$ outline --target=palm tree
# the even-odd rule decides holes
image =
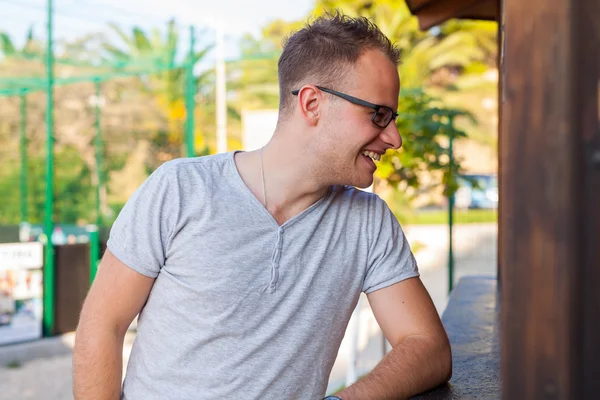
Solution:
[[[149,71],[151,86],[154,91],[162,91],[168,93],[171,101],[184,96],[185,67],[190,63],[189,55],[186,48],[184,60],[178,65],[180,35],[175,22],[172,18],[168,23],[166,33],[163,37],[158,29],[153,29],[149,34],[138,27],[133,27],[130,35],[115,24],[108,24],[121,40],[120,46],[105,41],[103,60],[122,68],[139,69],[143,71]],[[213,45],[208,45],[195,53],[191,61],[193,67],[206,56],[211,49]],[[198,76],[195,81],[201,81],[204,76]]]
[[[4,32],[0,32],[0,52],[6,57],[16,56],[37,55],[44,53],[40,42],[35,39],[33,35],[33,27],[30,27],[27,32],[26,37],[25,43],[20,49],[16,47],[13,41],[8,34]]]
[[[36,39],[33,34],[33,27],[30,27],[27,32],[25,42],[22,47],[19,48],[8,34],[0,31],[0,64],[2,68],[0,82],[0,90],[6,89],[11,91],[32,84],[31,79],[24,76],[41,76],[43,73],[43,64],[38,61],[42,60],[45,53],[42,43]]]
[[[133,27],[131,33],[127,33],[115,24],[109,24],[113,31],[120,38],[120,43],[116,44],[106,41],[103,46],[104,52],[102,57],[104,62],[113,64],[124,70],[137,71],[144,74],[143,85],[146,91],[154,93],[160,106],[165,112],[165,118],[168,126],[167,131],[162,130],[156,133],[152,139],[157,151],[161,151],[162,155],[158,158],[163,160],[174,157],[181,149],[185,116],[185,88],[186,68],[191,64],[192,69],[200,60],[204,59],[213,46],[208,45],[195,52],[191,60],[188,52],[178,63],[180,56],[179,51],[180,35],[174,20],[169,20],[166,32],[163,36],[157,28],[148,33],[138,27]],[[212,71],[207,71],[199,75],[194,75],[194,88],[197,89],[208,82]]]

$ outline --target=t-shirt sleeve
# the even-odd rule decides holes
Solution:
[[[178,191],[173,186],[171,174],[167,165],[163,165],[153,172],[128,200],[112,226],[107,244],[107,248],[122,262],[134,270],[149,277],[156,277],[165,262],[166,252],[176,219],[178,203],[177,199]]]
[[[362,290],[367,294],[392,285],[408,278],[419,276],[418,267],[407,240],[396,218],[384,201],[376,196],[369,223],[370,239],[368,264]]]

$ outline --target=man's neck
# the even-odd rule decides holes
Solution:
[[[264,178],[267,209],[280,225],[302,212],[316,202],[326,194],[329,186],[319,179],[316,157],[310,153],[309,149],[288,142],[284,139],[275,135],[271,141],[263,148],[262,167]],[[255,151],[240,155],[236,161],[243,180],[261,203],[266,204],[263,198],[260,151]]]

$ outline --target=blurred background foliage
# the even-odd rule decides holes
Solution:
[[[227,62],[227,110],[228,146],[230,150],[242,147],[242,110],[277,109],[279,98],[277,75],[277,62],[285,37],[302,26],[308,19],[336,9],[350,15],[370,17],[402,50],[402,62],[399,67],[402,89],[400,94],[398,126],[404,141],[403,148],[387,154],[379,164],[375,190],[391,202],[399,219],[408,219],[413,208],[437,202],[456,190],[456,176],[464,171],[495,172],[497,108],[496,23],[454,20],[429,31],[420,31],[404,2],[389,0],[371,1],[358,0],[317,0],[313,10],[305,19],[297,21],[275,20],[264,26],[260,35],[245,35],[239,43],[241,58]],[[110,224],[124,203],[144,179],[161,163],[184,155],[184,131],[186,112],[184,98],[185,69],[176,68],[148,75],[115,78],[102,83],[103,174],[106,178],[101,207],[105,223]],[[94,222],[94,173],[96,166],[93,144],[94,134],[94,84],[87,82],[60,86],[55,89],[56,221],[82,224]],[[109,25],[114,35],[90,34],[62,44],[57,54],[56,77],[107,72],[116,65],[131,69],[149,64],[171,68],[191,61],[179,37],[183,28],[171,19],[164,27],[148,30],[135,27],[128,31],[115,24]],[[19,223],[19,156],[20,96],[0,97],[0,190],[1,194],[0,224]],[[45,157],[45,96],[43,92],[27,93],[28,195],[29,222],[43,222]],[[21,47],[0,26],[0,76],[16,85],[25,77],[44,79],[45,44],[30,29]],[[195,147],[197,155],[212,154],[216,149],[215,96],[216,76],[214,67],[195,69],[194,83],[197,89],[195,116]],[[198,65],[205,60],[213,45],[196,48],[191,62]],[[455,142],[456,158],[451,160],[448,153],[449,139]]]

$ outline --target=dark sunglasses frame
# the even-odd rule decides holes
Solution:
[[[372,117],[371,122],[376,126],[383,129],[387,127],[392,120],[396,120],[399,114],[389,107],[384,105],[380,105],[371,103],[353,96],[342,93],[334,90],[319,86],[315,86],[321,91],[326,92],[344,99],[354,104],[364,106],[373,109],[375,112]],[[377,115],[381,109],[385,109],[390,111],[390,116],[391,116],[385,125],[381,125],[375,122]],[[291,95],[298,95],[299,90],[293,90]]]

